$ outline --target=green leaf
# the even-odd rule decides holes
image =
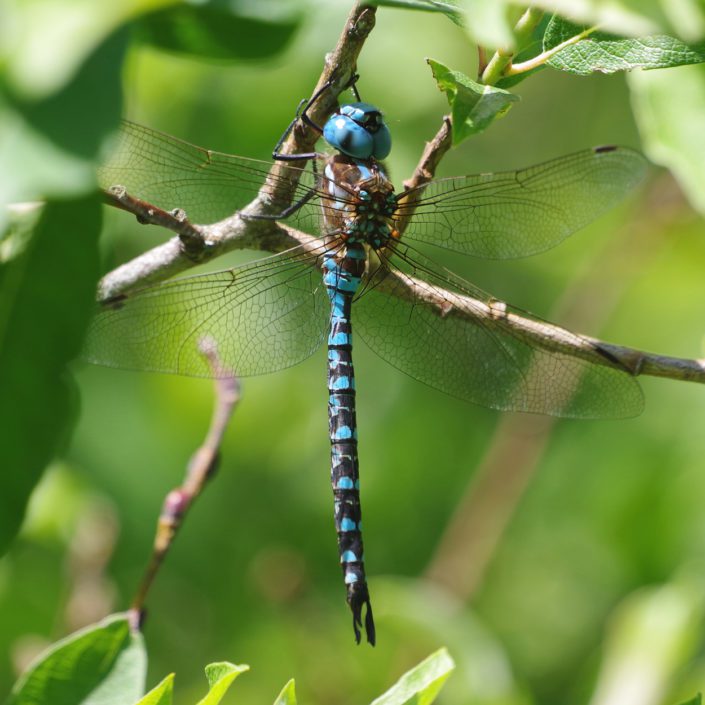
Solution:
[[[14,178],[0,180],[0,204],[54,197],[61,197],[82,195],[95,188],[94,169],[105,138],[119,123],[122,105],[121,67],[127,44],[127,33],[120,30],[99,46],[80,68],[67,85],[54,94],[38,100],[0,94],[0,173],[12,173]]]
[[[2,24],[11,31],[0,32],[0,62],[6,83],[12,92],[27,98],[37,99],[54,94],[71,81],[89,56],[116,30],[141,12],[150,11],[179,0],[123,0],[113,3],[90,0],[62,0],[59,4],[53,0],[25,0],[17,2],[3,3]],[[89,127],[89,121],[83,121],[82,127]],[[94,107],[101,108],[97,99]]]
[[[588,75],[595,72],[612,73],[619,71],[629,71],[637,68],[648,69],[667,68],[705,62],[705,42],[693,45],[689,45],[674,37],[663,35],[656,35],[638,38],[625,38],[603,32],[595,32],[563,49],[549,59],[548,64],[554,68],[578,75]],[[580,34],[586,27],[573,24],[555,15],[547,28],[544,40],[544,50],[549,50]]]
[[[203,699],[199,701],[198,705],[217,705],[223,697],[236,677],[249,670],[249,665],[237,665],[227,662],[212,663],[208,665],[205,670],[209,685],[209,692]]]
[[[427,59],[439,88],[445,93],[451,106],[453,141],[455,146],[468,137],[484,130],[496,119],[504,115],[519,97],[503,89],[477,83],[460,72],[454,71],[434,60]]]
[[[172,673],[165,678],[154,688],[138,701],[135,705],[172,705],[172,701],[174,674]]]
[[[602,648],[602,664],[598,673],[593,704],[619,703],[623,698],[625,682],[639,683],[640,702],[657,702],[663,700],[663,693],[682,671],[683,665],[691,662],[699,650],[705,618],[704,604],[699,581],[684,573],[680,580],[652,588],[643,588],[634,592],[619,604],[609,620],[609,629]]]
[[[414,668],[403,675],[394,686],[381,696],[373,701],[372,705],[430,705],[435,699],[451,672],[455,667],[453,660],[444,647],[428,657]]]
[[[65,367],[80,351],[82,338],[93,310],[95,287],[99,271],[97,242],[101,227],[101,202],[97,194],[85,198],[47,204],[31,238],[16,257],[0,266],[0,390],[0,469],[0,554],[4,553],[20,526],[29,496],[45,468],[66,440],[76,408],[75,392]]]
[[[292,678],[284,687],[275,701],[274,705],[297,705],[295,690],[295,682]]]
[[[143,691],[147,663],[146,654],[141,636],[131,631],[126,615],[113,615],[99,623],[79,631],[56,643],[40,656],[16,684],[6,705],[112,705],[135,702]]]
[[[667,167],[673,172],[693,206],[705,214],[705,134],[702,117],[705,113],[705,64],[674,69],[670,71],[634,72],[628,77],[635,117],[640,131],[647,156],[653,161]]]
[[[384,6],[412,10],[417,10],[431,12],[438,12],[444,14],[456,24],[461,24],[461,13],[459,9],[457,0],[371,0],[368,4],[375,6]]]
[[[682,705],[702,705],[702,696],[699,692],[695,697],[683,703],[680,704]]]
[[[238,3],[211,0],[205,4],[191,5],[181,5],[150,14],[140,20],[137,25],[139,36],[142,40],[160,49],[209,59],[228,60],[258,60],[279,54],[286,48],[300,26],[302,17],[300,12],[293,14],[289,5],[287,12],[277,11],[278,3],[270,1],[247,5],[248,9],[259,8],[260,14],[253,16],[245,13]]]

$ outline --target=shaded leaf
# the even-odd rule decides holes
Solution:
[[[468,137],[484,130],[496,119],[503,116],[519,97],[503,89],[477,83],[460,72],[454,71],[431,59],[427,59],[439,88],[445,93],[451,108],[453,136],[453,144],[457,145]]]
[[[295,691],[295,682],[292,678],[284,687],[275,701],[274,705],[297,705],[297,701]]]
[[[143,691],[147,660],[141,635],[132,632],[125,615],[113,615],[99,623],[77,632],[53,645],[36,660],[16,684],[6,705],[112,705],[137,701]]]
[[[610,73],[633,70],[637,68],[648,69],[667,68],[705,62],[705,42],[693,45],[689,45],[674,37],[663,35],[658,35],[636,38],[627,38],[601,32],[595,32],[577,42],[562,49],[549,60],[548,64],[554,68],[579,75],[588,75],[595,72]],[[544,39],[544,50],[551,49],[580,34],[586,27],[573,24],[555,15],[548,26]]]
[[[702,705],[702,696],[699,692],[695,697],[683,703],[680,704],[682,705]]]
[[[212,0],[205,4],[191,5],[187,4],[169,8],[148,15],[141,19],[137,25],[140,38],[144,41],[164,50],[210,59],[229,60],[257,60],[276,55],[286,48],[300,26],[302,14],[264,12],[259,16],[252,16],[239,12],[238,3],[226,3]],[[271,1],[260,3],[266,8],[272,5]]]
[[[227,662],[218,662],[207,665],[205,670],[209,685],[209,692],[203,699],[199,701],[198,705],[217,705],[223,697],[236,677],[249,670],[249,665],[237,665]]]
[[[170,674],[165,678],[154,688],[138,701],[135,705],[172,705],[172,701],[174,674]]]
[[[76,407],[75,394],[65,367],[80,351],[83,336],[93,310],[94,294],[98,273],[97,241],[101,225],[101,207],[98,195],[80,199],[47,204],[32,237],[18,256],[0,267],[0,390],[0,467],[4,470],[0,477],[0,553],[4,552],[20,526],[29,496],[45,468],[66,440]]]
[[[703,127],[702,117],[705,113],[705,64],[674,69],[670,71],[634,72],[628,76],[635,116],[647,155],[653,161],[667,167],[673,172],[694,207],[705,214],[705,131]]]
[[[432,654],[414,668],[403,675],[394,686],[381,696],[373,701],[372,705],[430,705],[435,699],[455,665],[447,650],[443,648]]]
[[[368,4],[376,6],[384,6],[412,10],[417,10],[431,12],[438,12],[443,14],[457,24],[461,24],[461,13],[458,7],[457,0],[372,0]]]

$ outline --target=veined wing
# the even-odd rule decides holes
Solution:
[[[198,350],[202,341],[215,342],[221,364],[242,376],[268,373],[296,364],[311,355],[321,345],[329,318],[328,301],[314,254],[302,254],[298,248],[233,269],[176,279],[115,297],[104,304],[91,323],[82,357],[90,362],[121,368],[164,372],[196,376],[214,376],[211,367]]]
[[[130,194],[168,211],[177,208],[183,209],[191,221],[197,223],[211,223],[232,215],[252,200],[267,178],[273,163],[223,153],[202,148],[169,135],[125,120],[118,134],[117,139],[105,162],[98,170],[99,184],[106,189],[116,185],[124,186]],[[325,195],[325,178],[316,175],[309,169],[302,169],[283,163],[278,163],[279,177],[270,177],[270,183],[281,183],[283,196],[278,200],[274,197],[270,204],[270,213],[283,212],[290,204],[306,197],[311,199],[291,219],[295,226],[317,235],[322,203],[315,196]]]
[[[499,259],[527,256],[549,249],[614,206],[639,182],[644,175],[647,163],[643,156],[634,150],[618,147],[603,147],[585,150],[521,170],[437,179],[430,182],[427,187],[409,190],[397,213],[402,225],[408,222],[403,238],[435,245],[468,255]]]
[[[448,394],[491,408],[579,418],[619,418],[637,415],[643,409],[643,396],[638,383],[625,369],[611,360],[583,338],[498,302],[472,285],[438,268],[403,246],[389,259],[394,270],[379,281],[371,281],[353,307],[353,323],[361,338],[381,357],[410,376]]]

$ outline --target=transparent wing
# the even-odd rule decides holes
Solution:
[[[314,256],[287,252],[234,269],[177,279],[113,298],[104,304],[92,322],[82,356],[89,362],[115,367],[209,377],[213,375],[209,364],[199,352],[201,342],[216,342],[221,364],[242,376],[268,373],[296,364],[311,355],[321,344],[329,320],[328,301]]]
[[[398,211],[398,217],[402,224],[408,222],[403,238],[440,246],[460,253],[487,258],[503,259],[530,255],[549,249],[615,205],[644,175],[647,163],[641,154],[627,148],[603,147],[585,150],[518,171],[483,174],[434,180],[423,190],[419,188],[408,192]]]
[[[99,184],[106,189],[116,185],[124,186],[130,194],[168,211],[177,208],[182,208],[193,223],[211,223],[232,215],[253,199],[269,174],[273,163],[231,155],[202,148],[168,135],[124,120],[116,141],[105,162],[98,170]],[[320,217],[322,204],[315,196],[326,195],[320,191],[325,180],[311,171],[279,163],[280,177],[270,177],[270,182],[283,183],[285,196],[271,201],[271,213],[281,212],[291,204],[305,197],[312,199],[291,218],[297,227],[316,233]]]
[[[519,313],[457,277],[433,267],[419,255],[408,251],[390,257],[395,270],[380,282],[370,283],[353,307],[353,326],[363,340],[381,357],[406,374],[439,390],[470,402],[497,409],[539,413],[565,417],[614,418],[634,416],[642,411],[643,399],[640,387],[631,375],[600,352],[588,340],[521,312],[523,324],[518,324],[515,314]]]

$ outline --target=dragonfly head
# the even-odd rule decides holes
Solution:
[[[330,145],[344,154],[357,159],[365,159],[374,158],[380,160],[386,158],[391,150],[391,135],[388,128],[384,122],[382,114],[375,106],[367,103],[358,102],[344,105],[328,119],[323,128],[323,137]]]

